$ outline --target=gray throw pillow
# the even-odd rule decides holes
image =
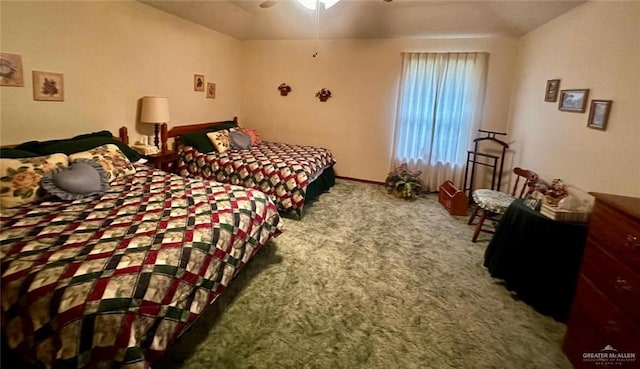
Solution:
[[[93,195],[102,194],[110,187],[108,182],[109,176],[98,162],[90,159],[77,159],[71,163],[68,167],[59,168],[49,172],[42,177],[40,184],[47,192],[64,200],[74,200]]]
[[[251,145],[251,137],[247,134],[242,132],[234,131],[230,131],[229,134],[229,138],[231,145],[232,146],[239,149],[246,149],[250,147]]]

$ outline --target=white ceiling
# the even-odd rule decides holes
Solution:
[[[183,0],[138,0],[141,2],[201,25],[242,40],[291,39],[314,39],[318,33],[319,38],[341,39],[358,38],[452,37],[497,35],[521,36],[584,2],[580,1],[529,1],[521,0],[499,1],[469,1],[395,0],[388,2],[381,0],[342,0],[330,9],[319,11],[319,25],[316,30],[316,12],[307,9],[294,0],[280,0],[270,8],[258,7],[262,0],[201,0],[197,1]]]

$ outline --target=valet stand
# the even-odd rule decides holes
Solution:
[[[477,130],[486,136],[474,139],[474,150],[469,150],[467,156],[467,162],[465,170],[464,185],[463,191],[468,193],[467,197],[471,202],[475,178],[477,165],[481,165],[492,169],[492,175],[491,190],[500,190],[506,149],[510,147],[507,143],[496,138],[496,135],[507,135],[505,133],[483,130]],[[498,144],[502,147],[502,151],[500,155],[484,153],[479,151],[479,143],[485,141],[491,141]],[[498,170],[498,160],[499,162],[499,173]],[[469,169],[471,172],[469,176]],[[497,185],[496,183],[497,176]]]

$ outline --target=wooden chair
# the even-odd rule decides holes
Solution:
[[[472,224],[479,211],[481,211],[480,219],[477,225],[471,241],[475,243],[480,232],[493,233],[492,230],[482,228],[485,220],[488,219],[495,221],[503,214],[511,203],[517,198],[521,198],[533,192],[538,181],[539,177],[535,172],[517,167],[512,170],[516,177],[516,180],[510,195],[499,191],[487,189],[478,189],[473,191],[472,196],[473,200],[476,204],[469,219],[468,224]],[[518,186],[522,177],[525,180],[518,192]]]

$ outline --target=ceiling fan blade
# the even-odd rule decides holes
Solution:
[[[267,8],[271,7],[280,1],[278,0],[266,0],[259,4],[260,7],[263,8]]]

